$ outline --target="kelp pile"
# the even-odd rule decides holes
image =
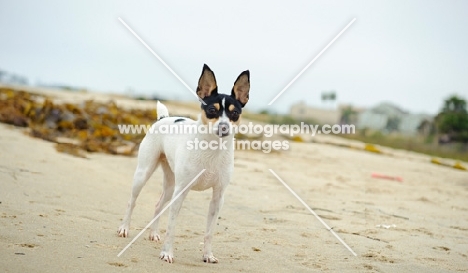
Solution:
[[[81,157],[86,157],[86,152],[98,152],[125,155],[131,155],[135,152],[136,148],[144,136],[144,131],[139,134],[123,134],[119,132],[118,124],[139,124],[150,125],[156,120],[157,116],[156,110],[126,109],[117,106],[115,102],[101,103],[89,100],[74,104],[70,103],[54,103],[52,99],[43,95],[25,92],[7,88],[0,88],[0,122],[6,123],[21,127],[29,127],[28,131],[31,136],[54,142],[58,151]]]

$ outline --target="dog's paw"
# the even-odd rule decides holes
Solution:
[[[151,231],[149,236],[149,240],[152,241],[159,242],[161,239],[159,234],[155,231]]]
[[[117,232],[119,237],[128,237],[129,231],[129,226],[124,224],[122,224],[119,228]]]
[[[211,254],[207,255],[209,254],[205,254],[204,256],[203,254],[203,261],[206,263],[218,263],[218,259]]]
[[[170,253],[165,251],[161,251],[160,255],[160,259],[169,263],[173,263],[174,261],[174,259],[172,253]]]

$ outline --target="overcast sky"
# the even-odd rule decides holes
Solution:
[[[454,92],[468,99],[468,1],[205,1],[0,1],[0,69],[26,76],[32,84],[41,83],[74,85],[104,92],[124,92],[131,89],[138,93],[156,94],[173,99],[196,101],[193,96],[117,19],[121,17],[158,53],[189,86],[195,89],[203,64],[207,64],[215,71],[220,92],[229,93],[235,79],[241,71],[249,69],[251,73],[250,101],[246,107],[252,110],[267,109],[283,112],[288,110],[291,104],[303,100],[311,105],[323,106],[319,96],[323,91],[336,90],[338,102],[367,107],[387,100],[413,112],[437,113],[444,99]],[[266,106],[353,18],[358,20],[270,107]]]

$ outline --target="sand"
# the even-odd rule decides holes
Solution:
[[[317,143],[292,143],[288,152],[266,154],[256,151],[236,151],[235,172],[226,194],[214,240],[214,253],[220,260],[220,264],[206,264],[201,261],[203,236],[211,191],[191,192],[186,199],[177,222],[175,246],[175,264],[168,264],[158,259],[161,243],[148,241],[148,230],[120,257],[116,256],[151,219],[155,204],[161,192],[162,170],[157,170],[143,190],[135,209],[129,238],[118,238],[116,232],[123,216],[131,189],[131,179],[137,162],[136,158],[101,154],[90,154],[88,160],[57,152],[51,143],[27,136],[22,129],[0,123],[0,257],[1,272],[343,272],[468,272],[468,172],[431,164],[427,156],[398,151],[391,156]],[[273,169],[357,254],[355,258],[268,170]],[[79,100],[85,97],[108,99],[105,95],[61,93],[62,100]],[[196,108],[169,104],[169,111],[196,114]],[[372,178],[374,172],[403,177],[403,182]],[[152,102],[136,102],[121,98],[119,102],[132,107],[153,107]],[[164,230],[168,219],[166,212],[162,217],[160,228]]]

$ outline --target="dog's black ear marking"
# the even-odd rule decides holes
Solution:
[[[217,85],[215,76],[213,71],[212,71],[205,63],[199,80],[197,90],[196,92],[198,96],[202,99],[218,94],[217,89]]]
[[[232,90],[231,97],[235,98],[238,102],[239,101],[243,108],[249,99],[250,81],[250,74],[249,70],[246,70],[241,73],[236,80],[234,84],[234,86]]]
[[[185,118],[179,118],[175,120],[174,123],[185,121]]]

